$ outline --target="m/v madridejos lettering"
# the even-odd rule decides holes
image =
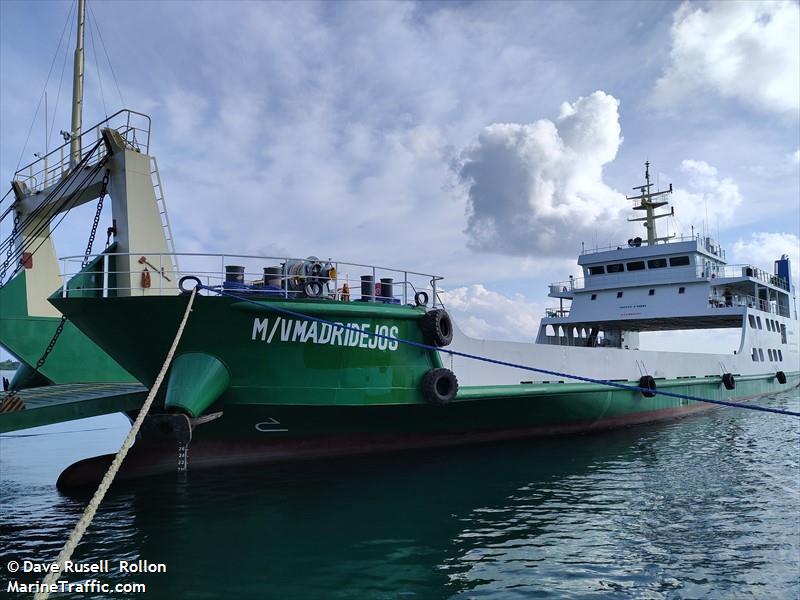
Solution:
[[[266,318],[262,319],[254,318],[251,339],[265,341],[271,344],[276,338],[283,342],[298,342],[395,351],[398,347],[397,339],[399,332],[398,326],[378,325],[371,336],[371,323],[350,323],[346,324],[338,322],[333,325],[314,321],[276,317],[270,324],[270,319]]]

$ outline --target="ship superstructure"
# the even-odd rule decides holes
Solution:
[[[789,258],[785,255],[776,260],[772,271],[747,264],[728,265],[723,247],[709,237],[699,235],[686,238],[657,237],[655,219],[675,213],[654,214],[654,208],[667,205],[666,199],[655,202],[650,198],[667,195],[671,190],[650,195],[649,168],[644,186],[640,186],[636,209],[646,208],[648,215],[644,219],[648,239],[635,238],[620,246],[585,250],[577,259],[584,276],[550,284],[549,297],[559,299],[559,308],[548,309],[537,336],[537,343],[569,346],[638,350],[640,332],[672,330],[740,328],[742,333],[737,355],[746,354],[753,361],[789,365],[796,359],[797,311]]]

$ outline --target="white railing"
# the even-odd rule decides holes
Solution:
[[[177,293],[178,283],[183,276],[196,276],[203,285],[236,293],[289,298],[316,297],[343,301],[352,300],[405,304],[415,301],[417,292],[424,292],[434,308],[440,303],[437,292],[440,276],[367,264],[310,258],[272,257],[248,255],[189,253],[103,253],[90,256],[94,268],[81,270],[83,256],[62,257],[62,296],[68,297],[73,294],[107,297],[121,295],[173,295]],[[147,271],[150,285],[143,285],[142,274]],[[180,260],[180,270],[173,267]],[[204,289],[203,294],[214,294]]]
[[[676,236],[664,241],[657,242],[656,246],[662,246],[678,242],[695,241],[699,243],[701,247],[716,255],[724,258],[726,252],[713,239],[697,234],[694,235],[686,235]],[[619,250],[631,247],[644,247],[648,246],[646,240],[642,240],[639,246],[631,246],[627,241],[615,244],[610,244],[603,246],[595,246],[591,248],[583,248],[580,255],[585,255],[608,251]]]
[[[93,126],[84,130],[81,134],[81,160],[91,147],[102,138],[102,130],[108,128],[116,130],[129,146],[145,154],[149,153],[149,144],[151,119],[148,115],[127,109],[123,109]],[[55,184],[71,171],[70,140],[17,171],[12,180],[21,183],[31,192],[42,191]],[[95,165],[106,153],[105,148],[100,148],[89,159],[86,166]]]
[[[728,296],[716,294],[709,295],[709,307],[715,308],[747,307],[782,316],[789,317],[789,312],[788,307],[782,307],[776,300],[769,301],[755,297],[751,295],[732,294]]]

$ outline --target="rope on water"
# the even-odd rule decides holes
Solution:
[[[445,348],[371,332],[364,332],[351,326],[312,316],[276,306],[272,306],[270,302],[260,302],[228,292],[218,288],[197,284],[192,291],[203,289],[244,302],[253,304],[263,309],[289,315],[294,317],[322,323],[352,331],[358,331],[359,334],[366,333],[372,337],[385,339],[415,347],[493,364],[580,381],[637,392],[647,392],[669,397],[770,413],[796,417],[800,417],[800,412],[702,397],[691,395],[659,390],[653,390],[614,381],[598,379],[539,368],[461,352]]]
[[[165,361],[139,413],[121,447],[117,453],[93,496],[60,553],[57,559],[59,568],[50,571],[40,585],[40,590],[34,595],[34,600],[45,600],[50,596],[50,585],[56,582],[66,563],[70,558],[92,520],[100,504],[112,483],[136,436],[153,402],[172,360],[188,319],[197,292],[193,290],[187,304],[185,312]]]

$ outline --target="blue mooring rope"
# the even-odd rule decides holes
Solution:
[[[364,332],[349,325],[336,323],[329,320],[304,314],[284,308],[273,306],[268,302],[264,303],[230,293],[218,288],[197,284],[196,289],[203,289],[244,302],[252,304],[266,310],[282,313],[294,317],[330,325],[361,333],[366,333],[371,336],[401,343],[418,348],[446,353],[452,355],[493,364],[580,381],[637,392],[649,392],[670,397],[745,409],[796,417],[800,417],[800,412],[785,410],[762,406],[706,398],[690,395],[639,387],[608,380],[603,380],[523,365],[456,351],[445,348],[371,332]]]

